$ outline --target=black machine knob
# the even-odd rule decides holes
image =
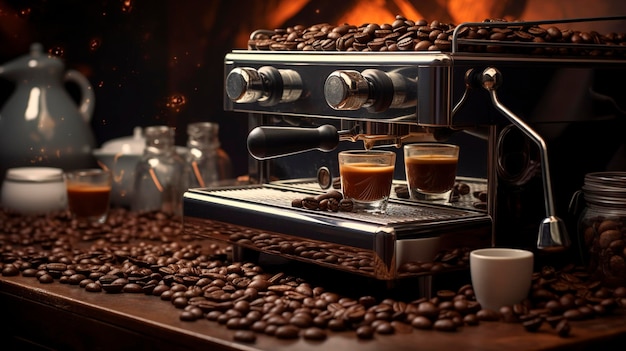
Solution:
[[[327,78],[324,85],[324,93],[327,104],[332,108],[336,110],[350,111],[365,108],[370,112],[381,112],[391,108],[403,108],[415,103],[415,96],[416,84],[412,84],[409,79],[396,72],[387,73],[376,69],[368,69],[361,72],[350,70],[340,70],[332,72]]]
[[[301,77],[296,71],[283,69],[279,69],[269,66],[265,66],[258,69],[247,67],[238,67],[231,70],[228,74],[225,81],[225,87],[226,93],[230,100],[237,103],[253,103],[257,102],[264,106],[272,106],[281,103],[291,102],[299,99],[302,94],[303,87]]]

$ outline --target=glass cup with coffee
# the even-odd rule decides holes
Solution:
[[[354,206],[353,210],[358,212],[379,213],[385,213],[390,195],[392,186],[395,166],[396,155],[393,151],[373,150],[351,150],[340,152],[338,156],[341,185],[344,198],[352,200]]]
[[[65,179],[67,194],[68,207],[73,217],[80,221],[84,221],[92,223],[105,223],[109,211],[112,180],[112,175],[110,171],[101,169],[94,168],[69,171],[65,172]]]
[[[430,201],[448,201],[456,180],[457,168],[459,153],[459,145],[436,143],[418,143],[404,145],[404,158],[406,177],[410,195],[412,199]]]

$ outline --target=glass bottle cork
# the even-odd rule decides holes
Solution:
[[[146,147],[143,155],[136,168],[134,193],[131,209],[138,212],[161,211],[169,214],[182,215],[183,194],[188,188],[188,168],[183,158],[177,153],[175,143],[175,130],[167,126],[151,126],[145,128]]]
[[[231,166],[229,157],[220,147],[220,143],[218,134],[219,130],[219,124],[208,122],[198,122],[189,124],[187,128],[188,135],[186,161],[190,170],[190,187],[199,187],[201,188],[214,186],[221,180],[227,179],[230,175],[231,171]]]

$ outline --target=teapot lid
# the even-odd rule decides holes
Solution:
[[[54,68],[60,72],[63,70],[64,66],[63,62],[56,56],[46,54],[43,49],[43,45],[40,43],[33,43],[30,47],[30,53],[19,57],[1,66],[0,67],[0,74],[9,74],[30,69],[34,69],[45,70],[49,72],[55,72]]]
[[[143,136],[143,132],[142,127],[136,126],[133,131],[133,135],[131,136],[118,138],[114,139],[104,142],[102,146],[97,152],[104,154],[118,154],[139,155],[143,154],[145,147],[145,137]]]

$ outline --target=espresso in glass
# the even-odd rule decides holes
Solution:
[[[101,169],[84,169],[80,170],[69,171],[65,173],[65,179],[67,194],[67,199],[68,207],[74,218],[78,220],[94,223],[101,223],[105,222],[109,211],[112,180],[112,175],[110,171]]]
[[[405,166],[407,184],[412,198],[420,200],[447,200],[455,184],[457,169],[459,148],[457,145],[429,143],[422,144],[412,144],[404,146]]]
[[[374,213],[385,213],[392,186],[395,163],[395,153],[390,151],[374,151],[354,150],[352,151],[344,151],[339,153],[339,165],[341,181],[341,186],[344,198],[353,200],[355,210],[360,211]]]

